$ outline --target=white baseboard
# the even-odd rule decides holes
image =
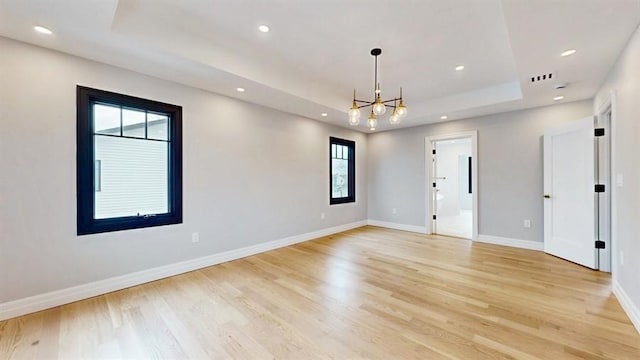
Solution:
[[[381,227],[399,230],[419,233],[424,234],[426,233],[426,227],[420,226],[403,224],[397,223],[387,222],[369,219],[367,221],[368,225]]]
[[[528,240],[515,239],[481,234],[478,237],[477,241],[487,243],[512,247],[528,249],[532,250],[543,251],[544,243]]]
[[[367,220],[360,221],[333,227],[246,247],[181,262],[158,267],[76,286],[3,303],[0,303],[0,321],[62,305],[149,282],[218,264],[279,248],[307,241],[367,225]]]
[[[636,329],[640,335],[640,307],[636,306],[618,282],[614,280],[613,283],[613,291],[618,301]]]

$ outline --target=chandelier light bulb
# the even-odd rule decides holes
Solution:
[[[349,124],[353,126],[355,126],[359,124],[360,115],[360,111],[356,103],[356,91],[354,88],[353,95],[353,99],[352,106],[348,112],[349,118]]]
[[[359,119],[360,117],[360,110],[354,105],[355,106],[351,108],[348,113],[349,114],[349,118]]]
[[[397,111],[394,110],[391,115],[389,119],[390,123],[393,124],[397,124],[401,121],[401,117],[398,115]]]
[[[396,107],[396,112],[400,118],[402,118],[406,117],[407,113],[407,109],[405,105],[403,103],[402,99],[401,99],[399,104],[397,108]]]
[[[373,106],[373,113],[376,115],[383,115],[386,111],[386,106],[382,102],[380,96],[381,95],[378,95],[375,102]]]
[[[373,110],[372,111],[368,118],[368,125],[371,130],[375,130],[376,127],[378,122]]]

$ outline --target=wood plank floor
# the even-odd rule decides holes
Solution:
[[[207,268],[6,321],[0,323],[0,359],[163,358],[314,359],[318,358],[437,359],[489,359],[506,358],[529,359],[640,359],[640,338],[610,290],[610,276],[538,252],[370,227],[366,227]]]

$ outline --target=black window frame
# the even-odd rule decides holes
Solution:
[[[342,204],[347,203],[352,203],[356,201],[355,196],[356,185],[355,162],[356,154],[355,141],[343,139],[335,137],[330,137],[329,146],[329,199],[330,205]],[[348,167],[347,171],[348,181],[348,196],[344,197],[336,198],[333,197],[332,158],[332,144],[345,146],[349,149],[350,155],[348,159]]]
[[[182,107],[170,104],[102,90],[85,87],[77,85],[77,167],[77,235],[83,235],[133,229],[176,224],[182,224]],[[94,219],[95,197],[95,180],[93,103],[102,103],[154,112],[164,113],[169,116],[168,142],[169,146],[168,173],[168,212],[163,214],[131,216],[101,219]]]

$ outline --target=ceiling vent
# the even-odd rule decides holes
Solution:
[[[535,75],[530,77],[530,82],[533,84],[542,82],[554,79],[556,78],[555,73],[551,72],[549,73],[544,73],[539,75]]]

